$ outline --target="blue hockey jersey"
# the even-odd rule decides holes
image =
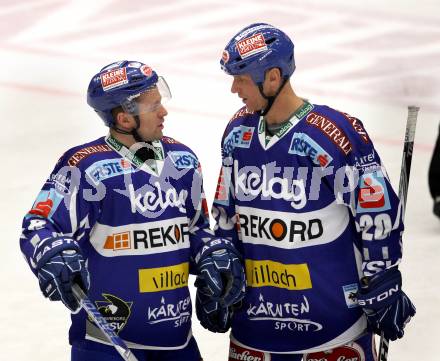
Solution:
[[[356,338],[366,330],[366,319],[355,299],[361,277],[371,275],[398,264],[401,258],[402,210],[399,200],[392,188],[376,151],[360,120],[328,107],[305,102],[274,135],[269,135],[263,118],[242,108],[233,117],[227,127],[222,140],[223,162],[212,211],[216,222],[215,235],[231,239],[243,254],[248,288],[243,304],[234,314],[231,337],[240,345],[271,353],[302,353],[329,349],[346,343]]]
[[[110,135],[69,150],[62,156],[40,192],[31,210],[24,218],[21,248],[34,273],[36,272],[32,259],[35,245],[43,239],[65,235],[78,241],[91,276],[91,286],[88,294],[114,330],[131,348],[176,349],[184,347],[191,337],[191,302],[188,287],[189,265],[205,242],[212,238],[208,220],[206,202],[203,192],[201,170],[197,157],[189,148],[168,137],[152,143],[154,158],[144,162],[134,153]],[[84,311],[73,315],[70,331],[70,342],[87,338],[98,342],[107,343],[97,327],[86,316]]]

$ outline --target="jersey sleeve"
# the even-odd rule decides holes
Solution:
[[[35,246],[41,241],[46,239],[53,238],[67,237],[75,239],[81,246],[81,239],[86,238],[90,231],[90,224],[93,224],[98,212],[98,202],[87,201],[85,198],[93,198],[94,196],[90,189],[84,190],[84,179],[79,168],[67,164],[68,157],[64,155],[59,160],[53,171],[47,179],[28,213],[24,217],[22,225],[22,233],[20,239],[20,247],[25,257],[33,272],[36,273],[35,264],[33,264],[32,258]]]
[[[191,247],[193,260],[197,255],[206,243],[210,241],[215,236],[210,228],[208,208],[203,185],[203,177],[200,162],[198,168],[194,173],[190,197],[187,198],[187,207],[190,220],[189,225],[189,232],[191,236]]]
[[[230,240],[239,251],[240,249],[239,235],[238,228],[238,221],[235,204],[234,181],[233,170],[234,170],[232,153],[233,149],[227,144],[227,135],[230,127],[228,125],[223,136],[221,145],[222,163],[215,193],[212,209],[212,215],[215,221],[214,230],[216,236]]]
[[[364,276],[371,276],[388,268],[398,265],[402,256],[402,234],[404,229],[401,203],[391,184],[385,168],[371,140],[366,133],[359,119],[345,115],[354,125],[351,134],[351,152],[344,157],[340,158],[335,174],[335,192],[336,198],[350,208],[356,227],[357,239],[362,259],[362,271]]]

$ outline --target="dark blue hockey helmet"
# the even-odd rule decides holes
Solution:
[[[150,67],[138,61],[132,61],[124,60],[109,64],[100,70],[91,80],[87,92],[87,102],[96,112],[102,119],[107,126],[112,127],[115,121],[111,110],[121,105],[123,110],[134,115],[137,115],[146,110],[140,108],[136,102],[136,98],[145,92],[157,87],[163,99],[172,97],[168,86],[163,78],[158,76],[156,72]]]
[[[220,61],[221,67],[228,75],[236,75],[249,74],[256,84],[260,84],[264,82],[265,73],[268,69],[275,68],[279,68],[281,72],[282,77],[288,79],[293,73],[295,69],[294,52],[294,45],[290,38],[283,32],[274,26],[264,23],[255,23],[246,27],[237,33],[229,42],[223,51],[222,57]]]

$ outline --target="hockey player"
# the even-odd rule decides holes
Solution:
[[[440,126],[439,129],[439,133],[434,149],[429,169],[429,187],[431,195],[434,201],[433,211],[436,216],[440,218]]]
[[[232,118],[226,128],[222,141],[223,161],[212,212],[216,222],[216,235],[230,239],[243,254],[247,283],[247,293],[241,304],[230,308],[212,304],[201,282],[197,294],[197,314],[203,326],[216,332],[225,332],[231,323],[231,338],[229,360],[262,360],[283,361],[310,360],[374,360],[374,333],[382,333],[392,340],[402,337],[404,326],[415,313],[415,308],[401,288],[401,276],[398,267],[401,258],[402,214],[401,203],[392,188],[372,142],[359,119],[327,106],[313,104],[297,96],[289,82],[295,67],[292,41],[284,32],[268,24],[259,23],[248,26],[236,34],[225,47],[220,63],[223,70],[233,77],[231,92],[238,95],[245,105]]]
[[[37,277],[44,296],[52,300],[61,300],[73,313],[69,337],[72,361],[97,361],[120,360],[120,356],[108,343],[101,332],[79,307],[72,294],[71,285],[76,282],[84,289],[113,329],[127,343],[139,361],[162,360],[201,360],[200,353],[191,331],[191,302],[188,287],[188,276],[191,264],[209,289],[211,298],[224,306],[236,302],[243,295],[245,279],[238,253],[230,241],[214,238],[208,227],[200,164],[196,156],[188,147],[162,134],[167,111],[161,102],[171,97],[170,91],[164,79],[148,66],[138,61],[119,61],[106,66],[92,78],[87,93],[87,102],[111,130],[107,136],[73,148],[64,153],[44,185],[32,208],[24,218],[22,235],[20,241],[22,252]]]

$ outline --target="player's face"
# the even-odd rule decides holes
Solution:
[[[165,107],[161,103],[161,96],[157,88],[155,88],[143,94],[137,99],[138,105],[141,110],[145,108],[145,111],[140,111],[139,117],[140,121],[140,127],[138,132],[142,138],[146,141],[158,140],[162,138],[165,118],[168,113]]]
[[[249,111],[258,111],[262,109],[266,106],[267,101],[263,98],[257,86],[249,75],[234,75],[233,78],[233,82],[231,88],[231,93],[236,93],[241,98],[243,102],[246,106]]]

